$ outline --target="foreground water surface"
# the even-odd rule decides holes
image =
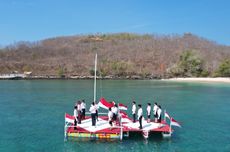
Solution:
[[[182,152],[186,151],[190,152],[205,151],[230,151],[230,136],[229,132],[230,118],[230,110],[229,106],[230,94],[230,84],[187,83],[154,81],[148,80],[108,80],[98,81],[97,90],[97,98],[104,97],[109,100],[120,101],[131,107],[132,100],[136,100],[137,103],[142,103],[145,114],[146,112],[146,106],[148,102],[154,103],[156,101],[182,124],[182,128],[176,128],[172,138],[167,140],[157,136],[152,137],[148,140],[144,140],[141,136],[132,136],[122,141],[115,141],[111,142],[105,141],[72,141],[64,142],[64,112],[73,113],[73,106],[76,100],[85,98],[88,109],[93,97],[93,80],[35,80],[31,81],[20,80],[18,81],[0,81],[0,151],[59,151],[71,152],[74,151],[95,151],[93,152],[106,151],[110,152],[117,151],[157,151]],[[131,109],[129,109],[128,114],[131,114]]]

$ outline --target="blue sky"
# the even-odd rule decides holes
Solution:
[[[193,0],[189,1],[183,0],[104,0],[33,0],[0,0],[0,46],[4,46],[10,44],[20,41],[36,41],[52,37],[74,35],[81,34],[110,33],[125,32],[159,34],[182,34],[186,32],[190,32],[199,36],[215,41],[220,44],[230,45],[230,1],[226,0]]]

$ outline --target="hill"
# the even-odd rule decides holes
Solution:
[[[59,76],[64,75],[67,77],[74,76],[87,76],[92,74],[95,53],[98,53],[99,64],[98,67],[99,71],[102,76],[106,76],[110,75],[118,77],[137,76],[152,78],[153,77],[167,77],[171,76],[169,70],[178,63],[183,52],[190,51],[194,53],[202,59],[203,67],[208,73],[207,75],[210,75],[217,70],[222,61],[230,58],[230,47],[228,46],[220,45],[216,43],[189,33],[182,35],[143,35],[128,33],[119,33],[117,34],[78,35],[74,36],[52,38],[36,42],[22,42],[0,49],[0,74],[9,73],[13,71],[17,71],[21,72],[26,71],[32,71],[34,75],[48,75]]]

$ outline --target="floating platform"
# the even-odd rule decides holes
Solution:
[[[125,137],[129,137],[129,133],[142,133],[143,137],[147,139],[148,138],[150,133],[156,132],[161,133],[163,137],[170,137],[172,132],[172,130],[170,126],[164,120],[160,123],[156,123],[152,121],[151,122],[147,122],[147,121],[143,119],[142,122],[142,129],[139,129],[139,123],[138,121],[134,123],[133,123],[131,119],[127,117],[126,118],[122,118],[118,121],[114,122],[112,128],[110,125],[108,121],[108,117],[106,116],[99,116],[97,121],[96,122],[96,126],[92,126],[92,122],[91,117],[87,116],[86,117],[85,119],[81,121],[81,124],[77,124],[76,130],[74,127],[73,123],[67,124],[66,122],[65,127],[65,139],[68,139],[69,137],[74,138],[79,138],[100,139],[118,139],[122,140],[124,136]],[[68,115],[71,117],[73,116]]]

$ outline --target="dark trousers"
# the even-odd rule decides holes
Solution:
[[[82,119],[85,119],[85,109],[82,109]]]
[[[142,129],[142,116],[139,117],[139,121],[140,127],[138,128]]]
[[[81,120],[82,114],[79,110],[78,112],[78,124],[81,124]]]
[[[117,114],[113,113],[113,121],[116,121],[117,119]]]
[[[97,125],[96,124],[96,113],[91,113],[92,125],[93,126]]]
[[[110,120],[109,123],[112,127],[112,120]]]
[[[161,114],[158,120],[158,123],[161,123]]]
[[[96,112],[95,116],[97,121],[98,121],[98,110],[96,110]]]
[[[136,114],[133,114],[133,123],[135,123],[136,119]]]
[[[75,117],[74,122],[74,130],[78,130],[77,129],[76,125],[77,127],[77,121]]]

